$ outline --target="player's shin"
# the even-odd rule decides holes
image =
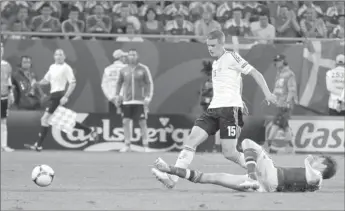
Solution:
[[[194,157],[195,153],[195,149],[193,148],[188,146],[184,146],[184,147],[180,153],[175,164],[175,167],[182,168],[188,168],[188,167],[191,163]],[[176,176],[172,176],[171,179],[175,182],[177,182],[178,181],[178,177]]]
[[[168,173],[179,177],[182,178],[186,179],[192,182],[197,183],[200,181],[200,177],[201,178],[203,173],[202,173],[198,171],[182,168],[171,166],[170,167],[170,171]]]
[[[246,168],[245,159],[244,154],[238,151],[237,148],[237,139],[221,139],[222,151],[223,154],[225,158],[234,162],[240,165],[241,167]]]
[[[7,139],[8,135],[7,128],[7,120],[5,119],[1,119],[1,147],[7,147]]]
[[[257,164],[258,152],[255,148],[256,147],[251,147],[252,143],[256,144],[254,142],[248,139],[244,139],[246,140],[243,140],[242,145],[244,152],[245,162],[247,169],[248,176],[252,179],[257,180],[256,169]]]

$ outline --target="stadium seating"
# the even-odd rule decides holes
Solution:
[[[209,31],[219,28],[224,30],[227,35],[232,36],[256,37],[264,40],[279,37],[344,38],[344,2],[333,2],[329,1],[319,2],[309,2],[283,1],[276,3],[272,1],[261,1],[248,3],[238,2],[211,1],[207,2],[191,1],[173,3],[166,1],[135,1],[131,2],[127,1],[122,2],[116,1],[54,1],[50,2],[36,1],[32,2],[26,1],[1,1],[1,28],[3,32],[13,32],[0,35],[5,39],[51,38],[74,39],[94,39],[126,41],[142,41],[139,35],[153,35],[152,39],[175,42],[186,41],[203,42],[202,36],[206,35]],[[173,38],[177,35],[195,36],[195,38]],[[96,34],[94,36],[76,36],[80,33]],[[43,33],[54,33],[56,36],[43,35]],[[164,37],[159,35],[172,35]],[[62,33],[60,37],[56,35]],[[109,36],[114,34],[118,36]]]

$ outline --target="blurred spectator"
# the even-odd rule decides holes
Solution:
[[[345,15],[345,10],[344,5],[345,3],[340,1],[339,2],[335,2],[333,3],[334,5],[328,8],[326,14],[325,21],[326,19],[326,25],[329,32],[333,32],[333,31],[338,24],[338,16],[341,15]]]
[[[208,11],[204,11],[202,15],[202,19],[195,22],[195,35],[200,36],[205,36],[205,37],[212,31],[217,30],[221,30],[221,25],[216,21],[213,18],[212,10],[210,8]],[[198,41],[200,42],[204,42],[205,40],[205,38],[199,38]]]
[[[41,13],[41,15],[36,16],[32,19],[32,23],[31,25],[32,31],[39,32],[56,32],[60,31],[61,27],[61,25],[60,21],[56,18],[51,16],[52,12],[52,7],[49,5],[51,4],[43,4],[40,11]],[[46,37],[38,36],[41,38],[54,38],[52,37]]]
[[[89,0],[85,2],[85,4],[84,8],[86,13],[90,15],[93,14],[94,10],[95,10],[96,6],[102,7],[103,9],[103,13],[109,14],[108,13],[110,12],[111,8],[109,4],[109,2],[105,1],[97,1],[93,0]]]
[[[19,65],[14,70],[12,74],[12,79],[14,87],[15,103],[16,107],[20,109],[35,110],[41,108],[41,103],[46,97],[46,96],[40,86],[36,84],[36,77],[32,70],[32,61],[31,57],[27,56],[23,56]]]
[[[144,16],[144,20],[142,26],[142,33],[145,34],[162,34],[164,30],[164,28],[163,24],[159,21],[157,19],[158,17],[156,11],[157,13],[157,10],[153,8],[149,8],[146,10],[146,14]]]
[[[248,23],[246,20],[242,19],[243,17],[242,11],[244,11],[240,8],[234,8],[232,11],[232,15],[233,15],[232,19],[228,20],[224,25],[224,32],[226,35],[237,36],[249,36],[250,34],[250,28]]]
[[[94,8],[94,14],[87,17],[86,20],[86,31],[89,33],[98,33],[102,34],[106,33],[110,33],[111,28],[112,24],[110,17],[104,14],[104,8],[100,5],[96,5]],[[101,39],[103,40],[105,38],[98,38],[96,39]]]
[[[318,17],[323,15],[323,13],[322,9],[318,6],[314,4],[313,5],[313,1],[304,1],[303,5],[298,9],[298,13],[297,14],[298,18],[301,18],[299,19],[305,18],[305,16],[307,12],[307,10],[311,10],[311,9],[315,11],[316,12],[316,16]]]
[[[190,20],[193,24],[194,23],[202,18],[202,16],[203,12],[208,11],[213,16],[216,12],[216,8],[217,8],[215,4],[211,2],[202,2],[194,1],[196,2],[191,2],[189,6],[189,22]]]
[[[10,29],[10,31],[15,32],[21,32],[26,30],[22,28],[22,25],[20,21],[14,21],[16,22],[12,23],[12,25]],[[16,40],[26,39],[26,36],[19,35],[13,34],[11,35],[10,35],[6,38]]]
[[[121,36],[116,39],[117,42],[142,42],[144,41],[143,38],[139,37],[128,37],[124,35],[125,36]],[[127,25],[126,30],[126,34],[132,35],[134,34],[138,34],[138,29],[137,31],[134,24],[129,22]]]
[[[56,1],[37,1],[37,2],[33,4],[32,9],[38,15],[40,12],[42,10],[49,5],[51,9],[51,13],[50,15],[59,19],[60,19],[61,15],[61,10],[62,8],[60,2]]]
[[[62,23],[62,32],[67,34],[65,36],[66,39],[69,39],[78,40],[83,38],[79,36],[69,36],[69,33],[83,33],[85,29],[85,25],[84,21],[78,19],[79,17],[79,9],[76,7],[74,7],[70,9],[69,18]]]
[[[326,26],[324,22],[321,18],[317,18],[317,15],[315,10],[311,8],[310,8],[306,10],[305,14],[305,18],[302,19],[300,23],[301,31],[303,35],[303,36],[307,37],[318,38],[326,38],[327,36],[327,30]]]
[[[245,20],[248,22],[255,22],[259,20],[259,10],[263,10],[264,5],[259,4],[257,1],[249,1],[245,4],[243,12]]]
[[[127,22],[128,17],[130,17],[130,11],[129,7],[123,7],[120,12],[119,17],[115,16],[113,16],[113,23],[111,32],[117,34],[121,34],[126,32],[126,28]]]
[[[60,20],[62,22],[70,18],[69,17],[70,12],[76,8],[78,9],[79,13],[79,19],[81,20],[85,20],[84,13],[84,3],[79,1],[70,1],[66,2],[63,2],[61,6],[62,6],[62,12]]]
[[[141,19],[142,20],[146,20],[144,19],[148,17],[146,17],[148,13],[148,10],[153,10],[155,14],[155,19],[160,20],[161,20],[163,11],[162,7],[158,4],[161,4],[156,2],[157,1],[148,1],[140,7],[139,12],[138,14]]]
[[[122,9],[124,8],[128,8],[130,16],[131,15],[137,15],[138,13],[138,9],[136,4],[132,3],[124,2],[119,2],[121,3],[117,3],[113,6],[112,11],[114,13],[118,15],[120,14]]]
[[[232,17],[232,10],[233,8],[237,8],[244,9],[244,7],[240,2],[236,1],[232,2],[228,1],[218,6],[216,14],[217,20],[222,24],[224,23]]]
[[[338,15],[337,22],[338,23],[334,29],[333,30],[330,36],[332,38],[339,38],[344,39],[345,35],[344,36],[345,31],[344,33],[345,21],[345,15]]]
[[[180,2],[173,2],[173,3],[166,6],[163,11],[164,19],[166,21],[174,19],[175,14],[180,14],[185,17],[187,16],[188,18],[189,12],[188,7],[187,7]]]
[[[27,9],[31,8],[31,3],[26,1],[22,1],[18,0],[19,1],[1,1],[1,21],[3,21],[5,20],[10,22],[17,17],[16,16],[16,15],[20,9],[21,8],[27,8]]]
[[[264,11],[258,11],[260,12],[259,21],[251,23],[250,27],[251,29],[252,34],[254,37],[263,38],[258,42],[265,44],[269,43],[267,44],[273,43],[273,41],[272,39],[276,37],[276,30],[274,26],[269,23],[268,14]]]
[[[295,13],[293,10],[289,10],[288,6],[286,4],[280,6],[279,14],[277,14],[275,18],[271,18],[272,23],[275,27],[277,32],[277,36],[280,37],[297,37],[299,34],[300,30],[301,30]]]
[[[184,19],[184,16],[181,11],[175,15],[175,20],[168,21],[165,27],[165,31],[167,34],[174,35],[191,35],[195,34],[192,32],[194,31],[192,23]],[[191,40],[189,39],[171,38],[167,39],[172,42],[176,42],[183,41],[188,42]]]
[[[29,16],[29,11],[27,7],[20,7],[17,14],[15,21],[20,24],[20,31],[30,31],[30,27],[31,20]]]

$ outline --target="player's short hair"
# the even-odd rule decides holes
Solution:
[[[134,48],[131,48],[131,50],[130,48],[128,52],[136,52],[138,51]]]
[[[333,177],[336,173],[337,169],[337,162],[330,156],[322,155],[324,156],[320,156],[325,159],[324,160],[323,163],[326,167],[322,173],[323,180],[324,179],[329,179]]]
[[[70,8],[70,12],[80,12],[79,9],[75,6],[73,6]]]
[[[216,30],[212,31],[208,34],[207,39],[211,40],[216,39],[218,39],[216,40],[220,43],[225,43],[225,34],[220,30]]]

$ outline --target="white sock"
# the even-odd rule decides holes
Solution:
[[[7,125],[6,120],[1,120],[1,147],[6,147],[7,145],[7,138],[8,134],[7,129]]]
[[[191,163],[194,157],[195,153],[195,149],[191,148],[192,147],[185,146],[183,150],[181,151],[175,164],[175,167],[185,168],[186,170]],[[171,179],[175,182],[177,182],[179,178],[179,177],[175,175],[171,175]]]

